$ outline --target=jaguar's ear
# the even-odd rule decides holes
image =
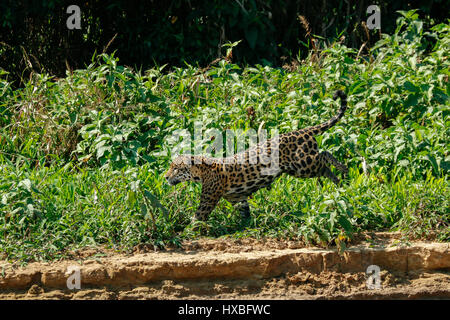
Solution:
[[[202,158],[201,156],[197,156],[191,155],[190,158],[190,165],[195,165],[202,164],[203,160],[202,162]]]
[[[184,155],[180,157],[183,164],[187,166],[191,166],[194,162],[194,156],[190,155]]]

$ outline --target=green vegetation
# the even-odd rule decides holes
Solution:
[[[113,55],[97,55],[86,69],[69,72],[65,78],[55,79],[45,74],[33,74],[23,89],[13,89],[6,73],[1,74],[0,82],[0,258],[24,260],[51,259],[63,255],[70,249],[91,245],[105,245],[125,251],[140,243],[152,243],[160,247],[201,236],[189,224],[199,201],[200,185],[188,182],[171,188],[162,177],[169,164],[174,132],[178,129],[193,130],[195,121],[202,121],[206,128],[229,129],[257,129],[263,120],[266,128],[277,128],[281,133],[316,124],[328,119],[338,111],[338,104],[330,98],[336,89],[344,87],[349,97],[349,108],[342,121],[318,138],[319,145],[350,167],[349,177],[339,189],[327,180],[322,188],[315,179],[302,180],[284,176],[275,183],[270,191],[260,189],[250,201],[252,212],[250,221],[241,222],[239,214],[223,199],[208,220],[207,236],[298,238],[322,245],[335,243],[341,247],[359,231],[400,230],[408,237],[450,241],[449,182],[449,80],[450,24],[439,24],[426,31],[414,12],[401,12],[396,33],[383,37],[365,56],[337,42],[286,70],[260,66],[242,68],[224,59],[206,69],[188,66],[167,71],[164,66],[143,72],[136,72],[120,65]]]

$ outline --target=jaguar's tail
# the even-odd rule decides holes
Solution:
[[[320,134],[327,130],[331,127],[335,125],[343,116],[347,108],[347,96],[342,90],[338,90],[333,94],[333,99],[335,100],[339,97],[341,100],[341,106],[337,115],[333,116],[332,118],[327,121],[316,126],[310,127],[309,130],[311,132],[315,135]]]

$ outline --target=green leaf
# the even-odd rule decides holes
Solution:
[[[165,217],[168,218],[168,211],[153,194],[146,190],[144,190],[144,194],[147,199],[149,199],[154,207],[161,209]]]
[[[31,192],[31,183],[30,179],[25,179],[21,181],[20,181],[18,185],[20,187],[24,187],[27,191]]]
[[[429,154],[427,154],[426,157],[430,163],[431,163],[434,170],[437,175],[439,172],[439,166],[437,162],[435,157],[433,155]]]
[[[97,149],[96,154],[97,159],[99,159],[104,156],[105,151],[110,151],[110,146],[102,146]]]
[[[341,215],[338,218],[339,225],[347,232],[350,233],[353,231],[353,228],[349,220],[345,216]]]

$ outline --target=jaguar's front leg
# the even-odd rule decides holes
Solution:
[[[200,199],[200,204],[195,214],[194,221],[200,220],[201,221],[206,221],[209,215],[215,207],[220,199],[222,195],[221,190],[217,188],[217,186],[210,185],[205,183],[202,187],[202,191]]]

